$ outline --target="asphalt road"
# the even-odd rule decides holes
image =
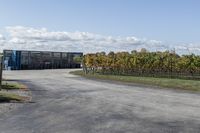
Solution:
[[[34,71],[8,71],[4,72],[4,77],[10,80],[16,80],[28,85],[32,92],[32,103],[27,103],[12,111],[5,115],[0,116],[0,133],[200,133],[200,94],[196,94],[187,92],[164,89],[156,89],[149,87],[121,84],[113,82],[112,83],[100,81],[91,80],[72,75],[68,73],[70,70],[36,70]]]

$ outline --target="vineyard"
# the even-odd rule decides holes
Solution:
[[[200,78],[200,56],[198,55],[193,54],[187,55],[179,55],[174,52],[176,51],[154,52],[149,52],[145,49],[141,49],[139,52],[135,50],[131,51],[131,53],[127,52],[111,52],[107,54],[105,52],[101,52],[92,54],[88,54],[84,55],[82,62],[83,66],[83,69],[86,74],[89,73],[112,74],[113,75],[125,75],[142,76],[161,77],[178,78],[191,79],[195,79],[199,80]]]

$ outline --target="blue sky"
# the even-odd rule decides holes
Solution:
[[[133,36],[143,41],[150,40],[157,40],[162,42],[162,44],[169,45],[185,45],[190,44],[191,46],[200,47],[200,27],[199,29],[200,21],[200,1],[198,0],[126,0],[0,0],[0,33],[4,36],[11,35],[10,31],[5,30],[7,26],[12,27],[19,26],[24,27],[33,28],[39,30],[44,27],[49,32],[57,32],[59,31],[72,33],[77,31],[84,32],[106,36],[119,37],[124,38]],[[11,38],[16,36],[12,34]]]

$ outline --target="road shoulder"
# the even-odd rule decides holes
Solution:
[[[3,88],[0,92],[2,95],[0,103],[0,115],[2,115],[14,110],[19,107],[23,105],[23,103],[25,103],[30,102],[32,97],[31,96],[31,92],[28,88],[28,87],[23,84],[19,83],[20,82],[10,81],[4,81],[3,84]],[[8,97],[8,99],[9,100],[4,100],[5,98],[4,96]],[[12,100],[13,99],[9,99],[10,97],[14,99]],[[6,87],[7,85],[7,89]]]

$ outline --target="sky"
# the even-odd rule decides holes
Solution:
[[[0,50],[5,49],[17,49],[40,50],[69,51],[79,51],[84,53],[102,51],[130,51],[135,49],[138,50],[144,47],[145,48],[151,51],[175,50],[180,53],[191,53],[200,54],[200,7],[200,0],[0,0]]]

